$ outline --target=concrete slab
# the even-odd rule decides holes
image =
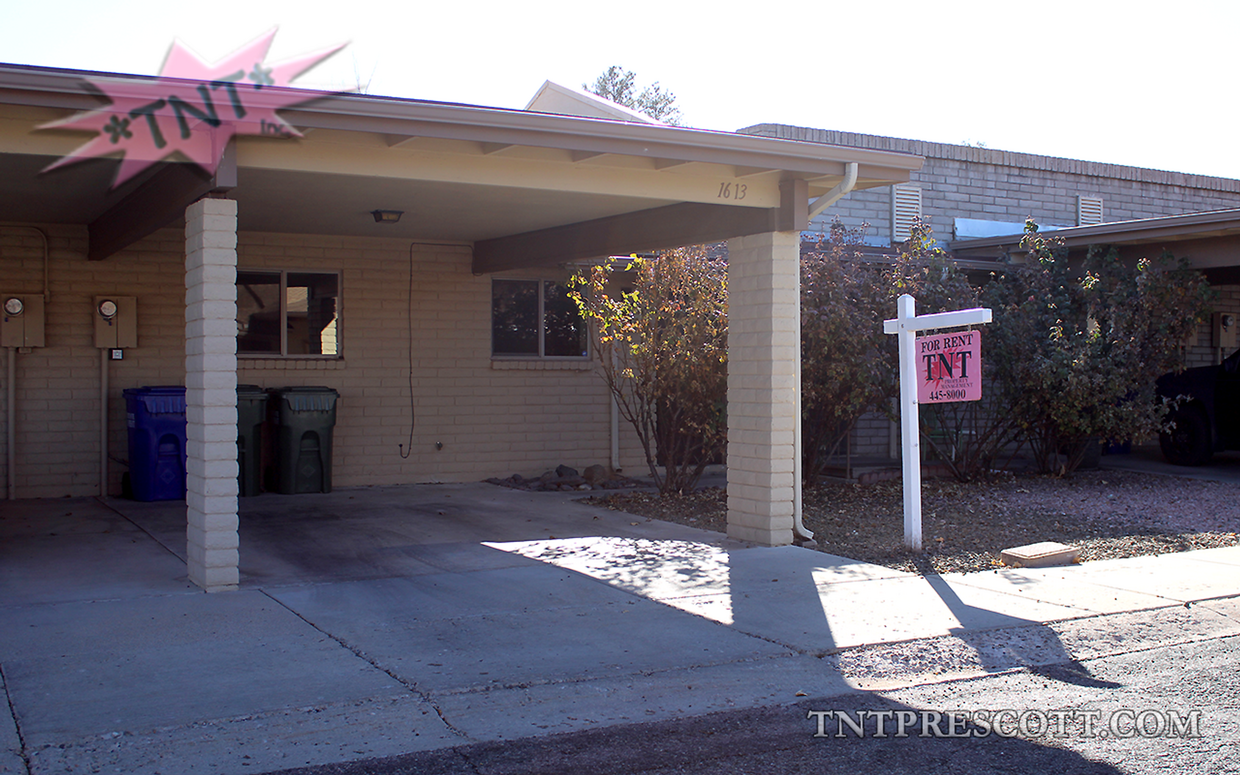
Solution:
[[[1093,562],[1060,571],[1065,579],[1154,596],[1177,602],[1188,602],[1240,594],[1240,570],[1223,563],[1195,560],[1193,552]]]
[[[499,739],[688,714],[851,691],[853,682],[909,681],[919,669],[991,670],[1033,659],[1061,659],[1240,631],[1236,601],[1214,600],[1098,619],[1073,618],[1124,607],[1172,603],[1166,588],[1183,568],[1214,598],[1234,590],[1235,551],[1034,571],[924,578],[793,547],[746,548],[717,534],[573,504],[574,495],[523,493],[485,485],[354,489],[310,496],[262,496],[242,503],[242,556],[250,587],[227,595],[192,594],[184,581],[184,504],[114,503],[125,519],[93,502],[50,502],[4,510],[0,525],[0,661],[34,772],[99,771],[184,773],[269,770],[435,748],[470,740]],[[25,767],[16,754],[0,713],[0,768]],[[842,648],[928,637],[933,641],[872,648],[848,666]],[[1155,595],[1128,577],[1162,585]]]
[[[747,589],[756,589],[800,579],[816,584],[912,576],[905,572],[796,547],[748,547],[707,544],[696,541],[615,537],[604,536],[552,541],[488,543],[495,548],[587,575],[627,591],[657,600],[665,600],[694,595],[728,593],[734,586],[745,585]]]
[[[425,692],[472,690],[531,683],[568,682],[781,655],[788,650],[634,596],[556,567],[542,567],[276,590],[271,594],[307,620],[344,642],[378,666]]]
[[[1193,560],[1198,561],[1215,562],[1235,566],[1240,566],[1240,546],[1231,546],[1227,547],[1218,547],[1210,549],[1196,550],[1187,555]]]
[[[31,752],[30,775],[55,775],[78,772],[104,772],[131,775],[216,775],[220,773],[265,772],[443,748],[471,742],[448,728],[431,706],[409,695],[291,708],[152,730],[144,734],[108,734],[92,736],[66,744],[42,747]]]
[[[489,691],[433,695],[434,701],[453,725],[476,740],[502,740],[596,728],[610,725],[671,719],[731,709],[793,703],[805,697],[823,697],[854,693],[856,689],[838,673],[831,661],[805,656],[786,657],[603,678],[585,683],[553,683]]]
[[[93,599],[112,599],[157,594],[192,593],[198,589],[187,581],[185,564],[127,520],[92,499],[37,501],[39,508],[33,508],[28,501],[5,505],[0,525],[0,606]]]
[[[1022,569],[999,569],[984,572],[947,575],[951,583],[1003,593],[1034,601],[1069,607],[1092,613],[1103,614],[1165,606],[1169,602],[1166,598],[1127,590],[1087,583],[1070,569]]]
[[[182,595],[142,599],[139,606],[127,601],[72,603],[5,609],[6,626],[0,629],[0,652],[10,696],[26,745],[36,747],[112,733],[129,733],[290,707],[405,694],[406,688],[314,629],[261,592],[241,592],[225,595]]]
[[[1071,564],[1076,561],[1080,553],[1080,548],[1063,544],[1058,542],[1041,542],[1039,543],[1006,549],[1000,551],[1000,560],[1005,564],[1012,567],[1036,568]]]

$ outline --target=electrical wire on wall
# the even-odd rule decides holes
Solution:
[[[413,369],[413,335],[412,302],[414,270],[414,246],[418,243],[411,243],[409,247],[408,288],[406,303],[407,331],[407,357],[410,417],[408,448],[402,444],[398,446],[401,459],[408,459],[412,452],[414,427],[416,422],[416,414],[414,398]]]

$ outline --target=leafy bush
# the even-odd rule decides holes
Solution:
[[[601,373],[625,420],[632,425],[642,446],[649,470],[661,492],[690,492],[710,460],[719,455],[726,441],[727,345],[727,311],[726,262],[708,257],[701,247],[672,250],[652,259],[634,258],[626,270],[633,273],[632,290],[618,290],[611,265],[596,267],[571,279],[569,292],[592,328]]]
[[[1021,247],[1028,251],[1027,262],[1009,266],[996,274],[983,293],[987,305],[994,309],[994,324],[989,327],[987,343],[996,378],[1002,383],[1008,408],[1031,447],[1038,470],[1064,476],[1076,470],[1092,446],[1103,440],[1123,442],[1156,434],[1162,425],[1167,408],[1155,399],[1155,379],[1163,373],[1180,368],[1179,346],[1209,310],[1210,289],[1198,272],[1167,254],[1153,261],[1122,262],[1114,250],[1090,249],[1082,267],[1073,267],[1061,241],[1044,237],[1030,221]]]

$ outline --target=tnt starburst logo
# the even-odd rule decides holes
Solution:
[[[236,135],[302,136],[276,112],[332,93],[291,87],[292,81],[343,48],[345,44],[269,66],[264,62],[276,32],[275,28],[218,63],[207,65],[177,39],[173,44],[156,80],[91,78],[87,80],[111,101],[107,106],[39,127],[44,128],[95,130],[98,136],[46,168],[44,172],[91,158],[121,155],[122,160],[112,187],[118,186],[152,165],[178,155],[214,174],[229,140]]]

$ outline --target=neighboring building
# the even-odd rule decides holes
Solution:
[[[1240,207],[1240,180],[1170,172],[974,147],[774,124],[761,124],[738,130],[744,134],[849,147],[912,153],[926,158],[921,169],[912,173],[908,182],[887,188],[853,192],[813,220],[811,231],[822,233],[837,216],[849,228],[868,223],[867,243],[883,248],[904,240],[912,217],[919,216],[932,227],[935,237],[945,245],[961,240],[1021,233],[1025,219],[1032,218],[1044,227],[1069,227]]]
[[[116,160],[96,159],[41,173],[90,137],[41,125],[106,106],[83,80],[103,74],[0,64],[0,294],[27,306],[3,321],[7,498],[116,495],[127,444],[123,389],[149,385],[187,385],[189,578],[210,590],[237,585],[237,384],[333,387],[341,392],[333,461],[335,486],[475,480],[519,472],[535,475],[561,462],[606,463],[613,454],[610,399],[572,325],[542,326],[572,263],[637,251],[729,240],[732,325],[729,356],[729,533],[739,538],[772,545],[791,543],[793,531],[796,279],[800,241],[813,201],[835,188],[854,164],[861,189],[903,183],[922,162],[915,156],[639,123],[356,95],[336,95],[283,111],[303,139],[239,136],[231,141],[214,176],[186,164],[166,163],[112,191]],[[150,101],[155,79],[113,76],[116,88]],[[641,459],[621,444],[622,464],[636,466]],[[111,334],[125,326],[126,343],[108,344]],[[136,118],[130,130],[148,131],[148,123]],[[117,134],[130,122],[114,114]]]

